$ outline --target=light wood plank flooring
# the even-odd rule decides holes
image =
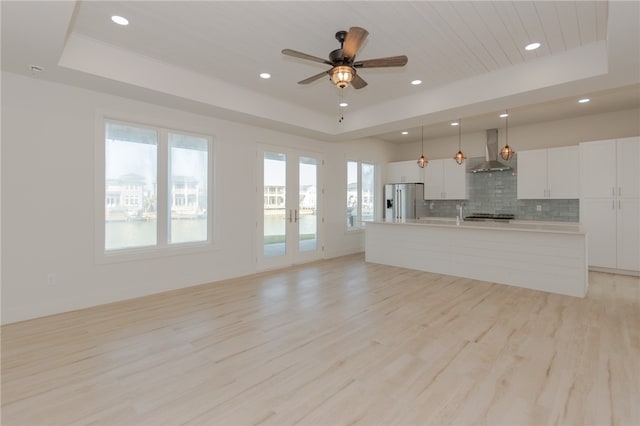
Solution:
[[[2,425],[79,424],[128,425],[186,424],[219,425],[360,424],[439,425],[444,424],[539,425],[549,424],[640,425],[640,279],[592,272],[588,297],[583,299],[363,262],[363,255],[354,255],[9,325],[2,327]]]

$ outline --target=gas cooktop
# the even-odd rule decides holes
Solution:
[[[464,217],[464,221],[491,221],[508,222],[516,217],[514,214],[506,213],[501,213],[497,214],[491,213],[473,213],[470,215]]]

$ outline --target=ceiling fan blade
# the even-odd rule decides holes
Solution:
[[[367,86],[368,83],[357,74],[355,74],[351,82],[352,86],[356,89],[360,89],[366,86]]]
[[[282,54],[286,55],[303,59],[310,60],[316,62],[323,63],[329,65],[333,65],[330,61],[317,57],[310,55],[297,51],[290,49],[283,49]]]
[[[362,44],[368,35],[368,31],[366,29],[359,27],[351,27],[348,32],[345,39],[343,47],[343,55],[348,58],[352,60],[354,59],[356,55]]]
[[[328,71],[325,71],[315,75],[303,80],[299,81],[298,84],[308,84],[313,82],[319,79],[328,74],[330,70],[326,70]]]
[[[403,66],[407,64],[408,60],[407,56],[403,55],[391,57],[380,58],[361,61],[355,62],[352,67],[359,68],[364,68],[387,67],[398,67]]]

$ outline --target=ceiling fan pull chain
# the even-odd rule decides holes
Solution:
[[[341,122],[345,119],[344,118],[342,111],[345,109],[342,107],[344,100],[344,95],[343,97],[344,88],[340,88],[339,91],[339,102],[338,106],[339,112],[339,116],[338,123],[343,123]]]

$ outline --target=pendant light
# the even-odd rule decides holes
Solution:
[[[424,126],[422,126],[422,146],[421,155],[418,161],[417,162],[420,168],[424,168],[428,163],[428,160],[425,158],[424,153]]]
[[[506,142],[505,146],[501,149],[500,153],[500,157],[505,161],[510,159],[515,155],[515,151],[508,145],[508,119],[509,115],[507,109],[505,112],[506,125],[505,126],[505,142]]]
[[[459,150],[454,157],[453,157],[456,162],[458,165],[462,165],[466,157],[464,154],[461,150],[461,119],[458,120],[459,138]]]

